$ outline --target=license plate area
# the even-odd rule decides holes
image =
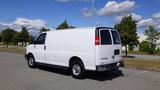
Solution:
[[[114,55],[119,55],[120,54],[120,50],[119,49],[115,49],[117,50],[114,50]]]

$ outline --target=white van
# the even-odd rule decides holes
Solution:
[[[122,56],[121,43],[120,38],[118,33],[116,29],[105,27],[93,27],[91,28],[80,28],[74,29],[54,30],[50,31],[41,33],[35,40],[33,44],[28,45],[26,49],[26,59],[27,57],[29,67],[33,68],[40,64],[48,65],[65,67],[70,69],[72,73],[72,76],[76,78],[80,78],[84,77],[85,73],[86,70],[101,71],[111,70],[114,69],[118,69],[119,66],[122,60]]]

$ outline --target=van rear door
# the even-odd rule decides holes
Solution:
[[[111,30],[112,36],[113,47],[114,53],[114,61],[117,62],[122,60],[122,49],[120,37],[117,31],[115,30]]]
[[[109,64],[114,63],[120,60],[121,54],[120,56],[121,52],[121,45],[119,36],[117,32],[118,31],[113,30],[113,32],[111,29],[107,28],[98,28],[100,29],[95,29],[97,30],[96,33],[96,37],[99,37],[99,42],[101,43],[97,44],[96,45],[96,65],[98,65]]]

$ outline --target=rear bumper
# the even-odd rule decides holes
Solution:
[[[96,71],[105,71],[110,70],[117,69],[121,66],[123,66],[123,61],[119,61],[121,62],[111,63],[112,64],[99,65],[96,66]]]

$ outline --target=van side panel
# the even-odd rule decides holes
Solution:
[[[85,29],[87,30],[65,30],[48,32],[46,42],[46,59],[47,63],[57,65],[69,67],[69,61],[71,57],[76,56],[80,58],[83,62],[86,70],[96,70],[95,63],[95,39],[95,30],[89,30]]]

